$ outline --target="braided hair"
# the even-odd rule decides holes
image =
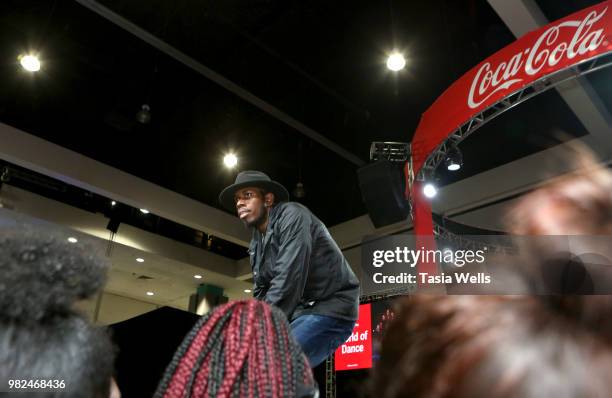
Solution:
[[[168,367],[159,385],[154,397],[158,398],[189,397],[292,397],[308,395],[315,395],[315,383],[306,358],[298,344],[290,334],[289,327],[284,314],[278,309],[256,300],[245,300],[232,302],[218,307],[200,319],[185,338]]]

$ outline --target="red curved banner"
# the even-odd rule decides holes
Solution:
[[[570,15],[529,33],[491,56],[473,68],[454,83],[441,95],[423,115],[411,143],[413,169],[416,177],[429,155],[454,131],[474,116],[520,89],[543,77],[612,51],[612,1],[606,1]],[[413,203],[415,207],[415,234],[420,235],[432,235],[432,223],[424,221],[426,213],[431,216],[429,204],[421,195],[415,195],[414,189],[420,185],[416,183],[413,187]]]

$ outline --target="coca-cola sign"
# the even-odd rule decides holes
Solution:
[[[612,52],[612,0],[604,2],[580,11],[526,34],[506,47],[498,51],[474,67],[451,85],[432,105],[423,115],[412,140],[412,161],[414,172],[417,173],[430,153],[456,129],[484,110],[521,88],[529,85],[539,79],[583,62]]]
[[[473,109],[478,107],[497,92],[510,89],[525,80],[524,75],[532,76],[539,72],[545,65],[555,66],[564,58],[571,60],[577,56],[581,56],[590,51],[598,49],[604,40],[604,26],[597,26],[609,7],[605,7],[599,12],[595,10],[590,12],[581,20],[569,20],[554,24],[544,31],[535,41],[533,45],[512,55],[510,59],[494,65],[489,62],[484,62],[477,71],[470,87],[467,102],[469,107]],[[568,37],[568,32],[562,32],[567,29],[571,34],[570,40],[562,40]]]
[[[494,54],[470,70],[447,89],[423,115],[411,142],[411,157],[414,175],[419,172],[426,160],[447,137],[479,113],[510,95],[517,90],[551,74],[612,52],[612,0],[608,0],[570,15],[527,34]],[[431,210],[426,199],[413,193],[416,234],[432,234]],[[420,186],[417,181],[412,188]]]

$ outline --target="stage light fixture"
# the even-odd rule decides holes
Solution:
[[[149,214],[150,212],[149,210],[142,208],[141,207],[140,212],[144,214]]]
[[[148,291],[145,293],[149,296],[154,296],[154,292]]]
[[[40,70],[41,66],[40,60],[39,60],[37,56],[33,55],[23,55],[18,58],[22,67],[26,70],[30,72],[36,72]]]
[[[423,188],[423,192],[426,197],[428,198],[432,198],[436,196],[437,194],[437,190],[435,186],[431,183],[426,183]]]
[[[404,57],[401,53],[396,52],[388,56],[387,62],[386,64],[388,69],[395,72],[402,70],[405,66],[406,65],[406,61]]]
[[[460,165],[455,163],[450,163],[452,164],[447,165],[447,169],[450,171],[455,171],[459,170],[461,166]]]
[[[143,263],[145,260],[144,259],[139,257],[140,258],[136,258],[136,261],[140,263]]]
[[[246,293],[250,293],[253,291],[250,289],[245,289],[244,292]]]
[[[193,278],[198,279],[202,279],[202,275],[197,274],[193,276],[195,277]]]
[[[236,166],[238,162],[237,156],[236,155],[232,153],[229,153],[224,156],[223,161],[226,167],[230,168],[230,169]]]
[[[73,237],[69,237],[67,240],[71,243],[77,243],[78,241],[77,239]]]
[[[140,111],[136,114],[136,119],[139,123],[143,124],[147,124],[150,123],[151,119],[151,113],[150,106],[147,104],[143,104],[141,107]]]
[[[116,201],[112,200],[114,201],[111,201],[111,206],[115,206],[116,205]]]
[[[450,171],[457,171],[462,167],[463,163],[462,153],[460,151],[455,145],[449,151],[446,156],[445,161],[446,168]]]

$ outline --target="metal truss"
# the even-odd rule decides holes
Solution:
[[[364,295],[360,296],[360,304],[363,304],[379,300],[385,299],[396,296],[404,295],[408,295],[412,294],[416,292],[416,285],[410,285],[406,286],[403,286],[380,291],[369,295]]]
[[[336,398],[336,377],[334,365],[334,356],[333,354],[328,357],[326,361],[325,386],[325,398]]]
[[[521,103],[563,83],[587,74],[594,72],[612,65],[612,53],[606,53],[543,77],[516,91],[475,115],[454,131],[430,154],[416,177],[417,180],[422,181],[432,177],[438,167],[445,159],[449,150],[491,120]],[[411,186],[413,181],[410,181]]]
[[[511,245],[502,245],[482,242],[475,240],[466,238],[463,236],[454,233],[434,222],[434,235],[437,240],[444,240],[453,244],[462,249],[471,250],[486,250],[489,254],[493,253],[498,254],[515,254],[517,249]]]
[[[543,77],[516,91],[475,115],[446,137],[447,138],[430,153],[417,175],[415,175],[412,156],[409,160],[409,170],[408,183],[411,191],[415,180],[424,181],[432,178],[439,165],[444,161],[450,149],[458,144],[481,127],[496,117],[525,101],[558,85],[587,74],[603,69],[612,65],[612,52],[608,52]],[[409,200],[411,218],[414,220],[414,207],[412,195]]]
[[[397,142],[372,142],[370,149],[370,160],[375,161],[385,159],[392,162],[399,162],[403,163],[407,161],[411,152],[409,143]]]

